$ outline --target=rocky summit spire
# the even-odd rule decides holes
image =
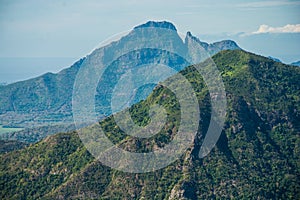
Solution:
[[[176,31],[177,31],[176,27],[171,23],[166,21],[162,21],[158,22],[154,21],[148,21],[147,23],[137,26],[133,29],[137,29],[139,28],[154,27],[163,28],[170,29]]]

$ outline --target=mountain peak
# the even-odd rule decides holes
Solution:
[[[176,31],[177,31],[176,27],[170,22],[164,21],[149,21],[146,23],[135,27],[134,29],[149,27],[154,27],[163,28],[170,29]]]
[[[185,41],[188,45],[190,39],[200,44],[204,49],[205,50],[211,55],[213,55],[219,52],[219,51],[226,50],[230,50],[241,49],[234,41],[230,40],[225,40],[209,44],[198,39],[197,37],[193,36],[191,32],[189,30],[186,35]]]
[[[223,41],[215,42],[211,45],[218,46],[220,47],[220,50],[228,50],[226,49],[232,50],[237,49],[241,49],[237,44],[235,41],[231,40],[221,40]]]

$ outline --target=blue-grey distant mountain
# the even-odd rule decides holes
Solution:
[[[211,55],[213,55],[223,50],[231,50],[240,49],[240,48],[234,41],[230,40],[225,40],[217,42],[210,44],[207,43],[199,40],[199,39],[191,34],[191,32],[187,32],[187,38],[190,38],[196,41]]]
[[[75,78],[79,69],[84,65],[97,65],[100,61],[104,63],[110,63],[98,85],[96,97],[97,109],[101,109],[104,116],[111,114],[109,100],[111,96],[112,89],[120,77],[127,69],[125,66],[137,67],[144,64],[151,63],[158,63],[167,65],[177,70],[181,70],[189,64],[179,56],[159,49],[143,49],[127,53],[110,64],[111,59],[116,52],[122,52],[128,45],[132,45],[132,41],[138,40],[148,42],[147,34],[142,33],[143,39],[140,34],[142,28],[155,27],[169,29],[171,32],[169,38],[162,38],[160,42],[168,48],[180,53],[186,55],[191,51],[191,41],[195,41],[211,55],[215,54],[222,50],[229,49],[241,49],[235,42],[227,40],[210,44],[201,41],[188,32],[184,41],[180,38],[174,25],[166,21],[160,22],[150,21],[134,28],[130,33],[119,40],[95,50],[90,54],[76,62],[70,67],[63,70],[56,74],[51,73],[47,73],[39,77],[7,85],[0,85],[0,124],[17,126],[22,127],[30,127],[53,124],[68,123],[72,123],[72,92]],[[141,95],[136,101],[145,98],[151,91],[151,87],[146,93]],[[154,34],[158,34],[153,28]]]
[[[276,62],[283,62],[279,59],[271,56],[268,56],[268,58]]]
[[[296,61],[296,62],[291,63],[291,65],[298,66],[300,66],[300,61]]]
[[[153,21],[148,21],[147,23],[139,25],[135,27],[134,28],[134,29],[145,28],[152,27],[161,28],[165,28],[170,29],[176,31],[177,31],[176,27],[171,23],[166,21],[157,22]]]

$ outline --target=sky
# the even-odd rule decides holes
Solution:
[[[185,1],[173,0],[153,0],[149,1],[133,0],[120,1],[112,0],[107,1],[101,0],[74,0],[70,1],[62,0],[0,0],[0,81],[9,83],[33,77],[49,71],[57,72],[61,69],[69,66],[78,59],[88,54],[103,41],[118,33],[130,30],[137,25],[152,20],[166,20],[172,22],[180,32],[185,34],[189,30],[201,40],[211,42],[218,41],[222,39],[233,39],[244,49],[261,55],[276,57],[286,63],[300,60],[300,0],[267,0],[263,1],[253,0],[248,1],[236,0],[189,0]]]

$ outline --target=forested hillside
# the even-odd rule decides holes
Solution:
[[[154,199],[300,199],[300,81],[300,68],[282,64],[260,56],[240,50],[227,50],[214,55],[213,59],[222,75],[225,87],[228,106],[226,120],[223,131],[216,146],[207,157],[200,159],[198,153],[207,129],[211,113],[210,97],[206,86],[201,76],[193,66],[188,67],[180,73],[186,77],[192,85],[199,101],[200,111],[200,124],[196,139],[186,153],[177,161],[165,168],[153,172],[137,174],[117,171],[103,165],[92,157],[80,140],[76,132],[58,133],[28,147],[0,155],[0,183],[2,199]],[[149,121],[148,111],[151,104],[158,103],[165,107],[168,114],[167,122],[159,134],[147,139],[137,139],[124,134],[116,124],[113,117],[108,117],[97,125],[86,127],[87,131],[100,125],[112,142],[129,151],[146,152],[161,147],[170,142],[176,133],[180,116],[180,105],[171,91],[164,87],[158,85],[146,100],[134,105],[129,109],[135,122],[141,125],[146,125]]]

